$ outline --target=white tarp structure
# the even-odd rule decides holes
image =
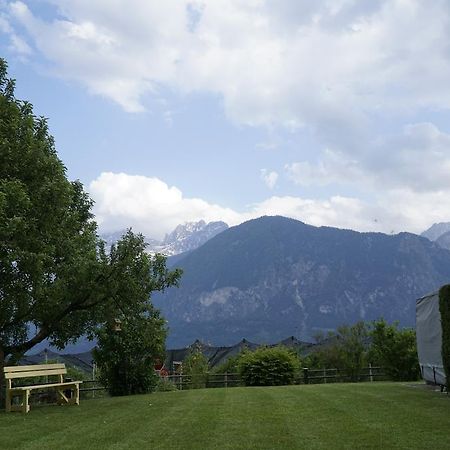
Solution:
[[[442,350],[442,335],[441,318],[439,306],[439,291],[416,300],[416,330],[418,355],[422,376],[424,380],[438,385],[447,386],[445,373],[443,366],[441,348]]]

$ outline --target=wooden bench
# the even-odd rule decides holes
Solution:
[[[8,366],[4,367],[4,372],[6,383],[6,412],[19,411],[26,413],[30,411],[29,400],[30,392],[34,390],[45,389],[51,388],[56,390],[57,394],[57,404],[74,404],[79,405],[79,386],[83,381],[64,381],[63,377],[67,372],[65,364],[44,364],[42,365],[14,366]],[[47,382],[43,384],[37,384],[18,386],[13,386],[13,381],[19,380],[25,378],[32,378],[34,377],[56,377],[57,382]],[[14,396],[20,396],[22,400],[21,405],[13,405],[12,402]],[[71,390],[73,394],[68,397],[64,391]]]

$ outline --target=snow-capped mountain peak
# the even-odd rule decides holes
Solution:
[[[172,232],[166,235],[160,247],[157,251],[170,256],[193,250],[201,246],[210,239],[228,228],[227,224],[223,222],[213,222],[207,223],[203,220],[196,222],[188,222],[182,225],[178,225]]]
[[[179,225],[170,233],[166,234],[165,238],[161,241],[146,237],[146,241],[148,245],[147,252],[151,254],[157,253],[161,253],[167,256],[171,256],[193,250],[199,247],[215,236],[228,228],[227,224],[220,221],[207,223],[203,220],[196,222],[188,222]],[[107,243],[107,247],[118,241],[125,231],[119,231],[102,235],[102,237]]]

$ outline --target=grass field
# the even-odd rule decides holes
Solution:
[[[35,407],[28,415],[0,413],[0,449],[54,449],[70,448],[91,449],[107,448],[158,449],[346,449],[364,448],[385,449],[450,449],[450,396],[402,383],[360,383],[254,388],[209,389],[158,393],[133,397],[107,398],[83,401],[79,407],[63,407],[53,406]]]

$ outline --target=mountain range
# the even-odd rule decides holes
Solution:
[[[315,333],[335,328],[341,324],[383,317],[390,321],[399,320],[402,325],[415,326],[415,299],[450,281],[450,227],[450,223],[435,224],[419,236],[408,233],[389,235],[378,233],[364,233],[327,227],[314,227],[295,220],[282,217],[262,217],[229,229],[224,222],[191,222],[178,226],[161,241],[146,238],[149,253],[160,252],[168,255],[168,267],[181,267],[184,271],[180,288],[167,290],[163,295],[154,295],[153,300],[168,320],[170,331],[167,348],[180,348],[190,344],[197,339],[216,345],[229,345],[245,337],[256,342],[275,343],[289,334],[310,342]],[[84,339],[65,349],[70,353],[87,351],[95,344]],[[102,236],[109,245],[117,241],[125,232],[121,231]],[[48,346],[44,341],[33,352]]]
[[[450,281],[450,252],[427,238],[408,233],[389,235],[378,233],[364,233],[327,227],[316,227],[283,217],[262,217],[225,230],[201,246],[185,255],[178,255],[175,266],[182,268],[184,272],[179,289],[170,289],[163,295],[155,295],[153,300],[168,321],[170,332],[168,340],[168,348],[182,347],[198,339],[218,345],[228,345],[244,337],[257,342],[275,342],[291,334],[303,340],[311,340],[316,332],[333,329],[345,323],[351,324],[359,320],[372,320],[382,317],[391,322],[397,320],[404,326],[415,326],[415,299]]]
[[[206,223],[203,219],[197,222],[188,222],[179,225],[170,233],[166,234],[162,241],[146,236],[145,241],[147,244],[147,252],[151,254],[157,253],[161,253],[167,256],[172,256],[192,251],[202,245],[210,239],[228,228],[228,225],[224,222],[219,221]],[[106,242],[107,248],[116,242],[125,234],[126,230],[122,230],[114,232],[102,234],[101,237]]]
[[[430,228],[423,232],[421,235],[429,239],[430,240],[436,242],[440,246],[449,250],[450,250],[450,222],[443,222],[441,223],[437,223],[433,224]]]

